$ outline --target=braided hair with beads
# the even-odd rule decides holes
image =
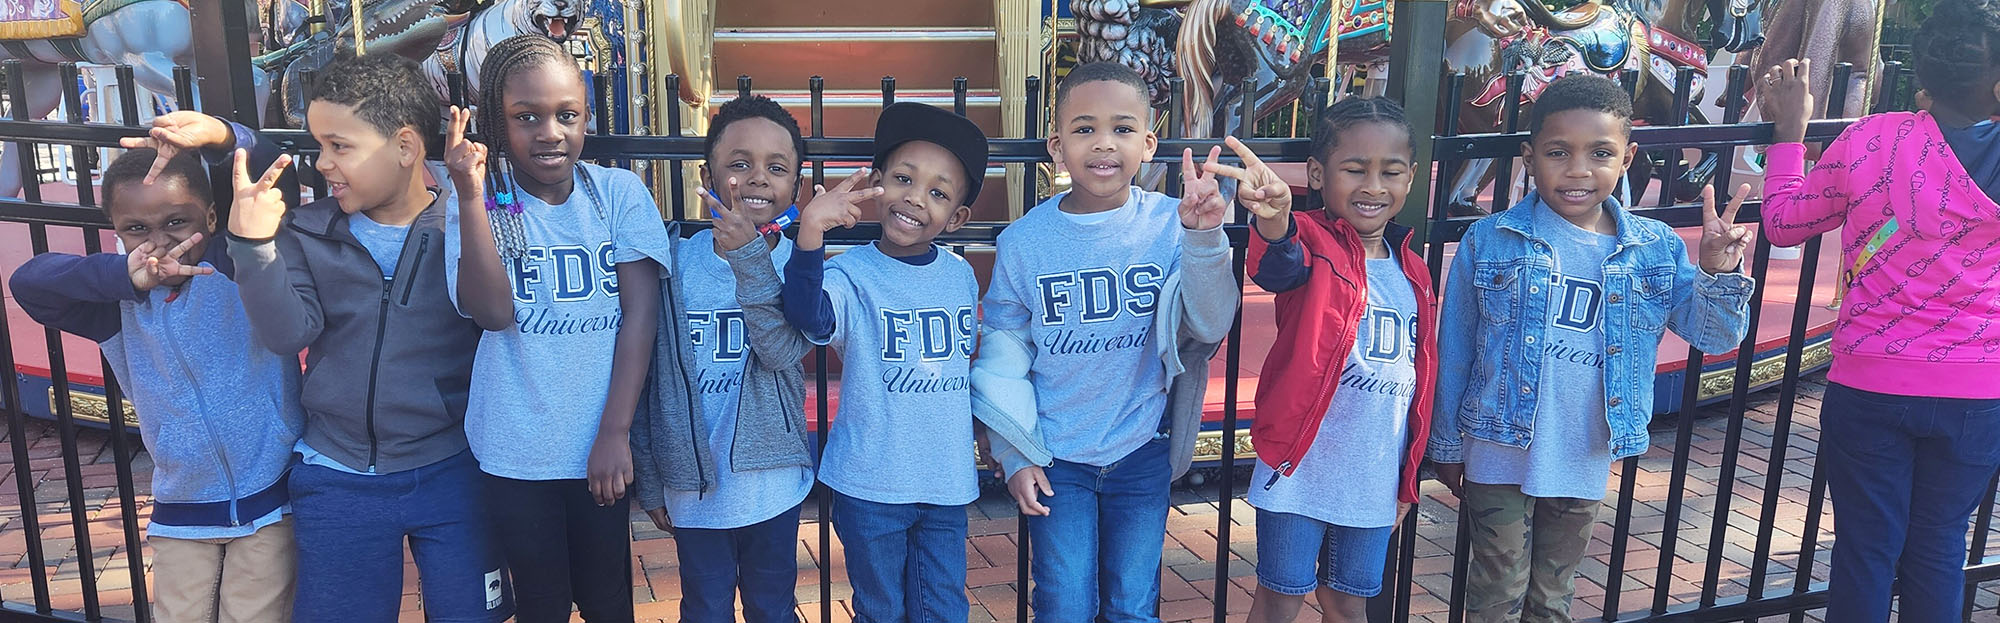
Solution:
[[[503,259],[520,258],[527,252],[527,244],[522,215],[521,189],[516,182],[509,160],[505,117],[505,90],[508,79],[522,71],[552,65],[567,71],[581,72],[575,61],[561,44],[542,35],[524,34],[505,39],[492,47],[485,56],[479,72],[479,100],[475,120],[477,129],[489,144],[487,208],[497,249]]]
[[[1316,117],[1311,140],[1310,155],[1326,166],[1334,151],[1338,147],[1341,133],[1350,128],[1371,123],[1387,124],[1400,128],[1409,136],[1410,129],[1402,106],[1394,100],[1384,97],[1345,98],[1329,106]],[[1305,210],[1321,209],[1325,207],[1318,188],[1306,194]],[[1412,135],[1410,147],[1414,153],[1415,139]]]
[[[1942,0],[1933,7],[1933,13],[1920,27],[1911,50],[1919,83],[1934,100],[1957,103],[1975,101],[1981,97],[1993,97],[1992,91],[2000,76],[2000,0]]]

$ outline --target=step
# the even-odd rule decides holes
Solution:
[[[997,47],[991,31],[956,29],[933,29],[907,34],[878,29],[845,31],[869,36],[843,39],[842,35],[816,31],[765,29],[732,33],[717,32],[711,62],[719,82],[727,86],[733,76],[750,75],[759,83],[786,88],[803,88],[812,75],[823,76],[829,89],[878,89],[883,76],[895,76],[902,87],[948,89],[956,77],[965,77],[972,88],[995,88],[998,82]]]
[[[968,0],[820,0],[816,1],[790,0],[731,0],[717,3],[715,21],[717,28],[764,27],[824,28],[829,27],[930,27],[937,26],[992,27],[994,18],[993,3]]]
[[[870,91],[843,90],[826,92],[823,99],[824,135],[831,137],[871,136],[881,108],[880,90]],[[966,115],[989,136],[1001,136],[1002,130],[998,92],[990,90],[968,92]],[[802,90],[776,90],[754,89],[755,93],[771,98],[787,108],[799,120],[803,132],[812,133],[810,93]],[[954,105],[950,91],[907,91],[898,89],[898,101],[915,101],[949,109]],[[735,97],[737,92],[732,89],[712,94],[710,115],[715,108]]]

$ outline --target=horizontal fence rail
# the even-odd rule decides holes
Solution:
[[[1812,579],[1823,567],[1819,527],[1828,523],[1824,479],[1813,460],[1798,551],[1783,551],[1773,528],[1787,474],[1787,454],[1801,439],[1794,430],[1802,375],[1816,365],[1805,361],[1820,241],[1815,239],[1803,247],[1762,482],[1742,479],[1758,330],[1772,270],[1772,247],[1760,237],[1744,266],[1757,282],[1748,335],[1728,364],[1732,390],[1710,410],[1727,419],[1715,476],[1695,475],[1690,454],[1706,354],[1690,350],[1686,356],[1679,412],[1670,432],[1668,490],[1658,534],[1637,532],[1635,503],[1642,456],[1617,463],[1608,566],[1586,573],[1603,574],[1605,620],[1660,622],[1742,621],[1781,616],[1795,622],[1826,602],[1825,587]],[[0,594],[0,621],[107,621],[97,569],[115,556],[93,541],[92,521],[114,520],[132,603],[147,603],[131,439],[117,382],[103,365],[117,497],[94,505],[85,495],[67,355],[55,330],[44,331],[64,491],[51,502],[30,476],[40,469],[26,435],[28,413],[8,314],[0,313],[0,363],[14,376],[1,387],[19,514],[5,529],[25,536],[25,552],[13,566],[28,571],[26,586]],[[1733,192],[1731,166],[1737,151],[1770,143],[1771,125],[1742,123],[1749,71],[1734,66],[1724,87],[1725,115],[1716,125],[1690,125],[1693,75],[1684,69],[1673,85],[1677,104],[1667,117],[1649,119],[1631,135],[1646,152],[1667,153],[1658,205],[1640,205],[1652,181],[1635,180],[1633,212],[1685,228],[1700,225],[1702,207],[1673,202],[1682,148],[1721,155],[1723,163],[1707,181],[1721,197]],[[1452,217],[1448,208],[1451,175],[1479,159],[1500,158],[1488,212],[1499,212],[1512,202],[1512,163],[1526,137],[1519,129],[1522,79],[1510,79],[1502,132],[1453,136],[1458,110],[1447,106],[1443,136],[1433,137],[1439,175],[1424,222],[1431,275],[1442,277],[1446,250],[1478,217]],[[0,125],[4,148],[29,153],[45,146],[66,146],[79,180],[91,180],[93,149],[116,147],[118,139],[144,135],[129,66],[115,70],[122,97],[114,123],[85,120],[79,94],[65,91],[65,120],[30,119],[22,81],[6,84],[12,112]],[[611,135],[608,129],[630,111],[597,111],[598,132],[586,141],[583,157],[611,165],[666,171],[654,180],[668,215],[687,215],[682,165],[703,159],[701,136],[680,136],[681,101],[667,97],[670,136]],[[1217,470],[1213,617],[1227,619],[1232,568],[1231,536],[1235,526],[1239,419],[1243,326],[1241,308],[1222,355],[1221,469]],[[22,197],[0,200],[0,237],[21,230],[36,255],[50,250],[51,229],[78,230],[86,252],[99,252],[105,221],[91,184],[78,184],[76,202],[45,201],[37,158],[21,158]],[[1444,517],[1460,512],[1429,498],[1402,518],[1382,596],[1376,600],[1372,621],[1411,621],[1421,517]],[[1026,137],[990,139],[990,155],[995,165],[1027,165],[1020,187],[992,187],[1033,206],[1044,194],[1032,168],[1049,161],[1037,79],[1029,79]],[[873,158],[872,139],[823,136],[824,83],[816,78],[809,82],[812,135],[805,140],[813,184],[823,184],[829,165],[853,165]],[[1172,84],[1166,133],[1152,162],[1166,167],[1166,191],[1177,193],[1181,149],[1205,152],[1216,140],[1178,137],[1181,83]],[[2000,578],[2000,562],[1986,557],[1994,498],[1981,504],[1967,561],[1968,587]],[[1431,596],[1448,603],[1447,621],[1462,622],[1468,524],[1459,517],[1449,587],[1424,587]],[[272,130],[265,133],[300,156],[300,182],[322,196],[325,184],[309,167],[318,147],[305,131]],[[1267,162],[1300,163],[1311,155],[1309,139],[1246,139]],[[991,248],[1005,222],[978,222],[939,239],[956,249]],[[817,430],[829,430],[829,359],[823,346],[813,354]],[[1029,545],[1023,518],[1017,532],[1016,620],[1028,620]],[[1754,529],[1753,568],[1728,578],[1730,531],[1745,531]],[[1909,100],[1901,65],[1886,67],[1880,109],[1898,109]],[[1247,252],[1247,214],[1239,208],[1228,230],[1240,289]],[[49,590],[59,569],[81,581],[81,603],[58,605]],[[830,244],[862,244],[878,236],[879,226],[864,224],[828,234]],[[829,556],[820,555],[821,620],[833,620]],[[1809,141],[1831,140],[1850,122],[1839,118],[1810,124]],[[1698,483],[1715,488],[1712,508],[1690,509],[1684,491]],[[827,494],[818,490],[820,552],[832,548]],[[1850,67],[1838,69],[1829,117],[1847,117],[1839,108]],[[176,71],[180,106],[192,102],[191,75]],[[1458,101],[1465,88],[1462,76],[1445,80],[1446,101]],[[49,548],[57,531],[73,539],[74,556]],[[1757,223],[1759,203],[1753,197],[1738,216],[1738,222]],[[1642,549],[1658,563],[1644,572],[1629,568]],[[965,110],[966,88],[962,79],[952,85],[957,109]],[[1298,114],[1311,119],[1326,103],[1310,98]],[[64,85],[77,85],[77,65],[62,65]],[[1244,132],[1253,127],[1250,105],[1237,110]],[[894,101],[897,84],[885,78],[881,101]],[[453,80],[453,100],[464,103],[463,78]],[[131,621],[151,621],[144,605],[132,609]],[[5,61],[7,76],[21,76],[19,61]],[[1709,513],[1706,526],[1687,518],[1698,509]],[[752,81],[743,76],[738,92],[752,93]],[[1742,585],[1741,594],[1723,594],[1731,581]],[[1700,577],[1700,582],[1679,581],[1676,571]],[[677,90],[678,78],[667,78],[668,92]],[[1739,494],[1740,481],[1756,485]],[[1694,585],[1692,595],[1675,586]]]

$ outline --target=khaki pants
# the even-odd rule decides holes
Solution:
[[[1465,482],[1463,502],[1470,527],[1470,560],[1466,592],[1467,621],[1474,623],[1570,623],[1569,606],[1574,590],[1573,578],[1589,543],[1600,501],[1563,498],[1539,498],[1525,495],[1518,486]]]
[[[161,623],[280,623],[291,620],[294,598],[297,557],[292,518],[288,517],[275,524],[269,525],[244,538],[191,540],[157,537],[148,538],[153,550],[153,615]]]

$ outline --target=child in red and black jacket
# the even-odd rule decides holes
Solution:
[[[1217,172],[1240,180],[1238,198],[1256,217],[1248,261],[1253,281],[1276,296],[1278,337],[1266,361],[1256,395],[1257,417],[1251,432],[1259,457],[1248,498],[1257,511],[1259,588],[1249,621],[1293,621],[1307,593],[1317,593],[1325,622],[1364,621],[1366,598],[1380,594],[1387,551],[1394,528],[1416,497],[1417,467],[1423,456],[1437,367],[1434,335],[1437,313],[1433,284],[1413,231],[1393,223],[1413,185],[1413,142],[1400,106],[1387,99],[1349,99],[1331,106],[1317,122],[1307,174],[1322,208],[1293,214],[1289,187],[1233,137],[1227,143],[1246,161],[1246,169],[1209,165]]]

